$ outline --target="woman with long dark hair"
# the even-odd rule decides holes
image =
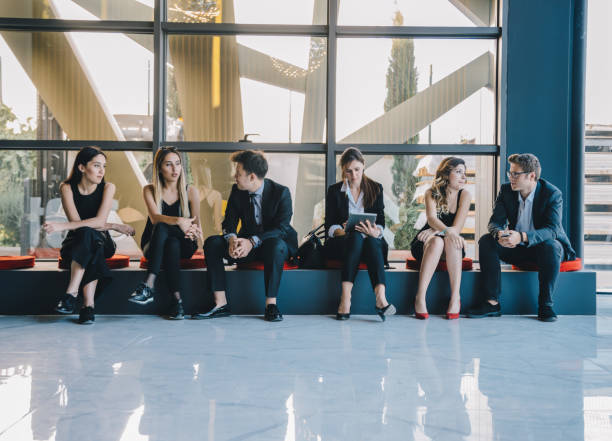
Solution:
[[[325,247],[328,258],[341,260],[342,266],[341,275],[342,279],[341,298],[336,318],[340,320],[347,320],[350,316],[351,294],[360,261],[365,261],[372,286],[376,297],[375,310],[382,320],[396,312],[395,306],[387,302],[385,291],[385,264],[388,247],[383,237],[384,222],[383,186],[364,175],[365,160],[358,149],[349,146],[343,153],[340,159],[343,180],[330,186],[327,193],[326,202],[325,227],[327,236]],[[366,220],[356,225],[353,231],[346,231],[346,226],[349,215],[355,213],[376,213],[376,220],[373,224]]]
[[[462,259],[465,255],[465,241],[460,235],[469,211],[472,196],[464,187],[466,183],[466,166],[463,159],[456,157],[447,157],[441,162],[436,171],[435,178],[430,188],[425,192],[425,202],[427,222],[416,235],[411,244],[411,250],[413,257],[421,262],[418,287],[415,302],[415,317],[426,320],[429,316],[426,305],[426,292],[434,272],[440,260],[445,260],[449,275],[451,291],[451,297],[446,315],[447,319],[458,319],[460,310],[460,297],[461,267]]]
[[[115,189],[114,184],[104,181],[106,165],[106,156],[99,148],[91,146],[82,148],[76,156],[70,175],[60,186],[62,206],[69,221],[64,223],[47,222],[42,226],[47,234],[57,231],[70,230],[62,244],[60,253],[63,261],[70,263],[70,280],[65,294],[54,309],[61,314],[71,314],[75,312],[77,295],[81,286],[84,300],[77,322],[83,324],[94,324],[94,300],[97,292],[101,292],[104,285],[110,281],[110,273],[105,259],[113,256],[116,246],[107,231],[114,230],[129,235],[134,235],[134,229],[127,225],[106,223],[111,208]]]
[[[201,239],[202,232],[199,219],[200,207],[200,200],[197,188],[193,185],[187,186],[180,153],[175,147],[164,147],[157,151],[154,159],[152,179],[152,184],[146,185],[143,190],[143,195],[148,212],[148,220],[140,242],[143,252],[148,261],[148,270],[144,282],[140,283],[128,300],[134,303],[143,305],[154,301],[154,283],[163,263],[167,274],[168,286],[173,297],[172,305],[167,318],[179,320],[184,318],[184,310],[180,294],[180,260],[192,257],[198,247],[198,239]]]

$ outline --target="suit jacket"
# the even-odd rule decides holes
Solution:
[[[260,230],[251,218],[249,194],[248,190],[239,190],[235,183],[232,187],[226,209],[225,216],[222,226],[224,234],[237,234],[236,228],[240,219],[241,227],[238,237],[246,237],[257,236],[263,241],[270,238],[276,237],[284,240],[287,244],[290,256],[296,255],[297,247],[297,233],[290,224],[292,213],[292,205],[291,196],[288,188],[269,179],[265,179],[262,197],[262,224]]]
[[[333,225],[341,225],[348,220],[349,214],[348,208],[349,204],[347,193],[340,190],[344,182],[339,182],[329,186],[326,198],[325,225],[325,229],[326,239],[328,236],[329,228]],[[383,186],[377,183],[379,190],[378,194],[373,204],[368,207],[364,206],[364,213],[373,213],[377,215],[376,220],[376,224],[385,226]],[[388,245],[382,237],[385,262],[387,262]]]
[[[564,260],[574,260],[576,255],[562,226],[562,215],[563,201],[561,191],[552,184],[543,179],[539,179],[536,187],[532,209],[532,217],[535,230],[527,233],[528,242],[527,246],[530,247],[550,239],[556,239],[562,244],[565,253]],[[518,199],[518,191],[512,191],[510,184],[506,183],[502,185],[495,202],[493,212],[488,225],[489,232],[496,238],[498,230],[503,230],[507,224],[512,231],[516,228],[519,204]]]

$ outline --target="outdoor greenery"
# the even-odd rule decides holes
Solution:
[[[419,178],[413,175],[419,161],[414,155],[395,155],[392,168],[393,180],[392,192],[396,198],[399,209],[399,224],[388,223],[388,227],[395,233],[394,242],[394,249],[409,249],[411,241],[417,231],[414,226],[419,214],[419,210],[422,206],[413,200]],[[398,38],[392,40],[392,46],[386,78],[387,94],[384,105],[385,113],[416,94],[418,74],[415,64],[414,51],[414,40],[406,38]],[[403,23],[403,15],[397,10],[392,24],[400,27]],[[418,134],[410,139],[406,140],[406,143],[417,144],[419,139]]]
[[[23,215],[23,200],[24,196],[23,183],[24,179],[33,177],[36,169],[36,152],[15,150],[0,150],[0,246],[19,246],[20,241],[21,223]],[[34,139],[37,131],[29,124],[17,123],[17,118],[10,107],[0,103],[0,139]]]

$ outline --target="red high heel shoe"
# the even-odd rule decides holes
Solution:
[[[416,318],[421,320],[425,320],[429,318],[429,314],[427,313],[420,313],[415,311],[415,316]]]
[[[446,314],[446,318],[447,320],[451,320],[458,319],[460,314],[460,312],[456,313],[451,313],[447,312]],[[460,309],[461,307],[461,303],[459,303]]]

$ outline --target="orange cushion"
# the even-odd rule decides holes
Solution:
[[[342,261],[340,260],[334,260],[328,259],[326,262],[326,268],[331,269],[341,269],[342,267]],[[364,262],[360,262],[358,266],[359,271],[360,270],[367,270],[367,264]]]
[[[420,270],[420,266],[421,262],[417,260],[413,257],[409,257],[406,261],[406,269],[416,270]],[[472,270],[473,266],[473,260],[467,256],[462,259],[462,271],[468,271]],[[447,271],[448,269],[445,260],[440,260],[436,268],[436,271]]]
[[[195,253],[191,258],[187,259],[180,259],[180,269],[195,269],[206,268],[206,264],[204,255],[200,253]],[[148,269],[148,260],[143,256],[140,260],[140,268],[144,269]]]
[[[575,260],[569,261],[563,261],[560,265],[560,272],[568,272],[577,271],[582,269],[582,262],[581,258],[576,258]],[[512,270],[533,271],[538,271],[539,267],[534,263],[530,262],[526,262],[518,265],[512,265]]]
[[[34,267],[35,263],[35,256],[0,256],[0,270],[11,269],[30,268]]]
[[[116,254],[106,259],[107,266],[111,269],[116,269],[125,268],[129,267],[129,263],[130,259],[129,256],[125,255]],[[70,263],[64,261],[60,256],[58,259],[58,269],[70,269]]]
[[[246,263],[237,263],[237,269],[254,270],[264,270],[264,265],[263,261],[253,261]],[[288,270],[299,269],[298,265],[285,261],[283,268],[283,270]]]

